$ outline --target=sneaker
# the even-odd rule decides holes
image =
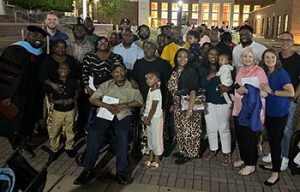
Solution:
[[[281,166],[280,170],[283,171],[285,171],[287,169],[289,161],[289,159],[285,157],[283,157],[282,160]]]
[[[94,173],[92,171],[88,171],[84,170],[75,180],[73,184],[76,185],[83,185],[94,179],[95,177]]]
[[[267,163],[271,163],[272,159],[271,158],[271,153],[268,153],[268,155],[264,156],[262,159],[263,162]]]
[[[72,149],[73,150],[65,150],[65,151],[69,158],[74,158],[77,154],[77,152]]]

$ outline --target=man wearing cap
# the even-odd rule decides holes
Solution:
[[[40,60],[43,54],[42,47],[44,38],[48,35],[42,28],[35,26],[28,26],[27,28],[29,32],[25,41],[20,41],[13,44],[6,48],[1,55],[0,66],[0,114],[1,134],[6,131],[7,135],[3,135],[8,137],[13,147],[18,147],[21,143],[21,138],[25,143],[31,137],[37,116],[38,110],[41,110],[42,106],[42,99],[38,97],[38,93],[41,91],[38,82],[37,73]],[[7,115],[14,111],[11,117]]]
[[[127,30],[125,29],[131,30],[130,20],[127,18],[123,18],[122,20],[121,18],[120,25],[120,30],[121,32],[119,34],[121,40],[122,38],[122,31]],[[137,35],[133,34],[133,41],[137,41],[139,39]]]
[[[112,71],[112,75],[113,79],[105,82],[94,92],[90,99],[90,103],[99,108],[97,116],[94,121],[92,126],[89,129],[87,137],[87,147],[86,156],[84,162],[84,171],[75,179],[74,184],[77,185],[83,185],[95,178],[93,171],[100,150],[104,143],[108,131],[112,128],[114,149],[116,156],[116,171],[117,179],[119,184],[128,184],[132,182],[132,178],[128,173],[128,137],[132,116],[131,108],[140,107],[143,105],[143,100],[141,94],[137,89],[133,89],[131,83],[126,78],[127,71],[125,66],[121,61],[116,61],[113,66]],[[103,109],[106,109],[113,115],[112,120],[107,120],[101,115],[99,115],[99,110]],[[109,104],[108,102],[104,102],[105,99],[115,100],[114,104]]]
[[[92,44],[96,44],[95,43],[99,38],[99,36],[95,34],[94,33],[95,27],[93,22],[91,18],[90,17],[86,17],[85,21],[83,22],[85,23],[83,23],[86,28],[86,34],[84,40],[91,42]]]

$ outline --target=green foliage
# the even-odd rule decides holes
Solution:
[[[125,9],[126,10],[128,4],[128,0],[98,0],[98,8],[97,6],[98,12],[98,16],[102,17],[102,18],[107,20],[114,19],[118,18],[122,13]]]
[[[11,4],[16,4],[26,9],[35,10],[39,9],[40,10],[44,11],[55,10],[53,11],[68,12],[73,11],[73,5],[72,7],[73,1],[71,0],[6,0]]]

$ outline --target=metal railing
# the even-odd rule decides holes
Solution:
[[[43,12],[37,11],[30,11],[23,8],[17,5],[11,5],[7,3],[6,5],[5,3],[5,11],[7,15],[10,15],[14,17],[14,22],[17,23],[26,23],[24,22],[31,23],[40,23],[42,22],[44,17],[42,13]]]

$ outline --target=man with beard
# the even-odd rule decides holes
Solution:
[[[83,59],[86,54],[92,51],[94,51],[94,45],[90,42],[86,40],[85,41],[86,30],[85,26],[82,24],[78,24],[74,25],[72,30],[73,32],[74,39],[69,39],[66,41],[67,45],[67,54],[71,55],[81,63]]]
[[[267,48],[259,43],[255,42],[253,39],[253,29],[252,27],[248,25],[243,25],[245,26],[241,26],[239,30],[240,36],[240,44],[236,46],[233,50],[232,54],[233,60],[232,64],[235,68],[237,71],[242,65],[241,61],[241,57],[240,55],[243,48],[248,47],[248,46],[253,48],[253,50],[255,50],[258,55],[258,58],[261,60],[263,52],[267,49]]]
[[[47,13],[45,21],[44,21],[46,26],[46,30],[49,35],[50,43],[52,43],[59,39],[65,40],[69,39],[68,35],[61,31],[57,29],[57,26],[59,22],[58,15],[54,12],[52,11]]]
[[[167,24],[167,25],[162,26],[160,27],[161,29],[161,34],[165,35],[167,39],[167,44],[171,43],[173,41],[171,32],[172,26]]]
[[[168,61],[173,68],[175,66],[174,59],[176,52],[181,48],[189,49],[189,44],[183,41],[183,39],[181,29],[179,26],[176,26],[171,29],[171,33],[173,40],[173,42],[164,47],[163,51],[161,55],[161,58]]]
[[[0,75],[0,125],[1,123],[0,135],[7,136],[13,148],[15,148],[27,142],[32,135],[36,120],[37,120],[37,113],[42,106],[42,100],[37,94],[41,92],[38,82],[38,72],[39,62],[43,52],[41,48],[43,43],[43,39],[48,35],[42,28],[35,26],[28,26],[27,28],[29,32],[25,41],[20,41],[6,48],[1,56]]]
[[[232,48],[230,47],[222,41],[221,40],[221,31],[220,33],[219,29],[214,29],[210,31],[210,41],[211,45],[217,47],[217,50],[218,48],[220,54],[226,54],[230,56],[232,55]]]
[[[138,36],[139,38],[140,39],[135,42],[138,46],[142,48],[143,47],[143,43],[148,39],[149,39],[150,35],[150,28],[148,26],[143,24],[144,25],[140,25],[137,30]]]
[[[87,35],[86,33],[84,40],[91,42],[92,44],[96,44],[95,43],[99,38],[99,36],[95,34],[94,33],[95,27],[93,22],[90,17],[87,17],[85,21],[84,22],[84,26],[86,27],[86,31]]]

